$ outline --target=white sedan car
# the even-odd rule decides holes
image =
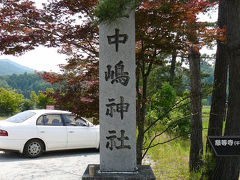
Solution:
[[[12,150],[17,151],[24,154],[28,157],[33,158],[38,157],[45,151],[49,151],[69,149],[92,148],[99,148],[100,137],[99,136],[99,125],[95,126],[85,119],[83,118],[77,118],[71,113],[66,111],[52,110],[30,110],[19,113],[5,120],[0,121],[0,149],[4,151]]]

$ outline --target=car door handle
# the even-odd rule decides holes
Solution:
[[[69,133],[74,133],[74,131],[69,131]]]
[[[45,131],[40,131],[40,133],[45,133]]]

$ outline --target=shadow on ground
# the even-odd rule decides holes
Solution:
[[[98,154],[99,152],[98,150],[94,149],[78,149],[76,150],[67,150],[55,151],[47,152],[43,153],[41,157],[35,158],[33,159],[24,157],[24,155],[16,152],[6,152],[0,151],[0,162],[8,162],[25,161],[32,161],[44,159],[53,159],[67,157],[78,157]]]

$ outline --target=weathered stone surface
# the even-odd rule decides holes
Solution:
[[[115,173],[100,173],[100,166],[95,164],[94,163],[95,169],[95,174],[94,176],[90,176],[89,173],[89,168],[90,164],[87,168],[82,178],[82,180],[154,180],[156,179],[150,166],[148,165],[138,166],[138,170],[137,172],[133,174]]]
[[[136,93],[135,70],[136,66],[135,61],[135,16],[133,11],[129,18],[123,18],[114,24],[112,25],[100,24],[100,62],[99,66],[100,84],[100,157],[100,167],[101,171],[109,172],[110,171],[127,172],[135,171],[136,167]]]

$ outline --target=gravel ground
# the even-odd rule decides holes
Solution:
[[[62,151],[44,153],[42,156],[36,159],[28,159],[17,153],[5,153],[0,150],[0,180],[80,180],[88,164],[99,164],[99,152],[93,149],[88,149],[86,150]]]

